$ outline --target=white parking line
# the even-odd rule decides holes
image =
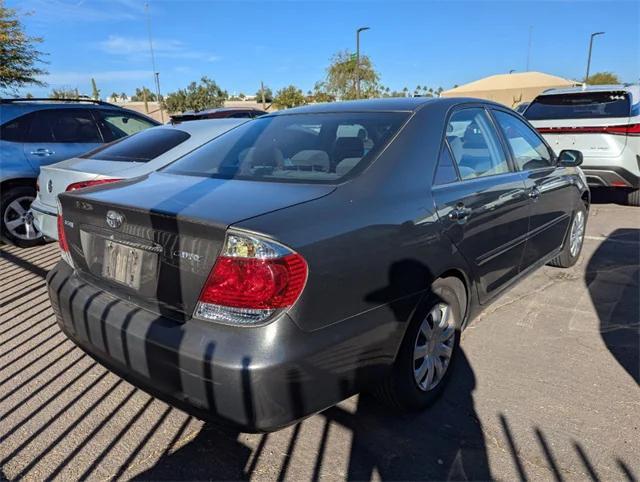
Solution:
[[[640,244],[640,240],[629,240],[617,239],[609,237],[599,236],[584,236],[584,239],[599,241],[603,241],[620,243],[627,244]]]

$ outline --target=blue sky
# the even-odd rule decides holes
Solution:
[[[591,72],[607,70],[617,73],[623,81],[637,82],[640,76],[640,1],[450,1],[446,2],[374,1],[225,1],[149,0],[152,32],[163,93],[168,93],[206,74],[231,93],[255,94],[261,80],[275,90],[292,83],[306,91],[323,78],[331,55],[341,49],[355,50],[355,30],[359,25],[372,27],[361,36],[361,52],[371,57],[384,85],[397,90],[418,85],[448,88],[492,74],[526,70],[529,26],[532,30],[530,69],[575,79],[584,76],[589,34],[597,30],[607,33],[595,40]],[[45,38],[40,49],[48,53],[49,87],[24,89],[36,95],[46,95],[52,87],[69,86],[90,94],[90,78],[95,77],[104,98],[114,91],[131,94],[137,85],[153,86],[143,0],[7,0],[8,5],[33,14],[22,17],[30,34]]]

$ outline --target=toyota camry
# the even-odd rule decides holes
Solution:
[[[404,98],[318,104],[266,115],[235,128],[154,173],[142,177],[60,194],[58,225],[62,259],[48,277],[49,294],[61,328],[77,345],[131,383],[201,418],[230,423],[247,431],[272,431],[327,408],[356,393],[369,390],[400,411],[422,410],[439,396],[452,374],[462,329],[498,295],[541,265],[572,266],[580,255],[589,205],[589,192],[580,169],[581,152],[568,150],[555,154],[529,123],[508,107],[472,99]]]

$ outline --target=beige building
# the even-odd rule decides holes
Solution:
[[[441,97],[472,97],[495,101],[513,108],[522,102],[528,102],[532,100],[543,91],[550,88],[571,87],[579,84],[574,81],[539,72],[521,72],[523,73],[500,74],[491,76],[459,86],[441,93]]]

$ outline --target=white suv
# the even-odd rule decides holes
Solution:
[[[582,168],[591,187],[620,188],[628,205],[640,206],[640,86],[606,85],[547,90],[533,100],[522,115],[542,134],[557,153],[565,149],[574,149],[583,152],[583,161]]]

